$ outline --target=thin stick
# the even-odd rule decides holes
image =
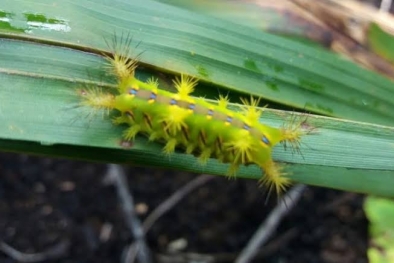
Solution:
[[[175,192],[151,212],[148,217],[144,220],[143,225],[143,229],[145,233],[149,230],[154,223],[164,214],[174,207],[178,203],[186,196],[191,192],[202,185],[203,185],[215,177],[208,175],[201,175],[199,176],[182,187]]]
[[[186,196],[192,192],[192,191],[211,180],[215,177],[214,176],[206,175],[201,175],[199,176],[182,187],[175,192],[168,198],[160,204],[157,208],[153,210],[143,223],[143,229],[144,233],[147,233],[153,224],[162,216],[170,210],[177,204]],[[139,250],[138,246],[135,242],[130,245],[125,253],[125,260],[122,262],[130,263],[135,261],[137,251]]]
[[[280,200],[278,204],[275,208],[261,225],[244,249],[242,250],[240,254],[235,261],[235,263],[249,263],[258,252],[259,248],[270,238],[276,229],[278,225],[284,216],[289,212],[291,208],[295,206],[303,191],[307,187],[304,185],[296,185]]]
[[[380,6],[379,11],[381,12],[388,13],[390,9],[392,4],[392,0],[382,0]]]
[[[53,259],[57,259],[62,257],[67,254],[70,244],[69,240],[64,240],[43,252],[39,253],[24,253],[19,251],[14,248],[3,242],[0,242],[0,250],[14,260],[20,262],[39,262],[48,260]]]
[[[144,236],[144,232],[142,228],[140,220],[138,218],[135,210],[133,198],[128,189],[128,185],[124,171],[120,165],[110,164],[108,168],[107,176],[105,180],[114,184],[117,190],[118,196],[122,205],[122,208],[126,223],[133,237],[138,248],[137,257],[140,263],[151,263],[152,261],[150,253],[145,241]]]

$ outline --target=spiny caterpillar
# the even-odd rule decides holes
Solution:
[[[273,147],[280,142],[288,143],[296,149],[298,149],[301,137],[305,134],[300,127],[301,123],[288,125],[281,128],[275,128],[258,122],[263,111],[258,107],[259,99],[243,100],[242,111],[236,112],[228,109],[228,101],[227,97],[220,96],[217,104],[208,103],[205,99],[190,96],[197,84],[197,79],[183,75],[172,82],[178,92],[174,93],[160,89],[157,80],[151,79],[145,82],[136,78],[134,73],[137,66],[137,60],[129,58],[129,45],[120,53],[115,41],[112,55],[106,55],[111,73],[117,77],[117,91],[115,95],[96,89],[85,90],[82,94],[82,105],[98,109],[117,110],[120,114],[112,120],[115,125],[125,124],[129,126],[124,132],[123,139],[128,141],[134,139],[137,134],[144,134],[152,141],[165,142],[164,153],[169,154],[173,153],[177,147],[184,148],[186,153],[198,156],[199,160],[204,163],[210,158],[215,158],[222,163],[230,163],[228,175],[234,176],[240,165],[256,164],[263,170],[264,174],[260,181],[262,185],[268,187],[269,191],[275,190],[277,194],[281,194],[291,182],[280,166],[272,160],[271,152]]]

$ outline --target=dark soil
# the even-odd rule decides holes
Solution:
[[[13,154],[0,154],[0,240],[21,252],[28,253],[36,253],[48,251],[56,252],[63,251],[59,257],[45,262],[121,262],[123,250],[133,241],[131,235],[125,224],[119,201],[114,187],[102,183],[107,168],[106,165],[36,157]],[[259,225],[276,204],[275,198],[271,198],[269,203],[265,204],[266,193],[257,187],[254,180],[230,180],[220,177],[216,177],[191,194],[166,215],[159,219],[147,235],[148,244],[156,258],[163,262],[165,254],[176,244],[185,244],[175,254],[186,256],[190,252],[212,256],[216,262],[232,262]],[[262,248],[258,258],[253,262],[295,262],[360,263],[367,262],[366,253],[368,238],[367,233],[368,223],[362,210],[363,196],[319,188],[308,188],[297,205],[284,220],[268,244]],[[132,193],[142,220],[167,197],[197,175],[143,168],[128,168],[127,170],[130,189]],[[5,253],[0,252],[0,263],[18,262]],[[170,259],[166,262],[175,262],[175,258]]]

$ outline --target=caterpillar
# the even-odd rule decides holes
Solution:
[[[219,97],[217,104],[210,103],[204,99],[191,96],[198,82],[196,78],[184,75],[176,78],[173,82],[176,93],[160,89],[157,79],[151,79],[144,81],[135,78],[135,70],[138,65],[138,59],[130,59],[128,45],[121,51],[114,40],[113,52],[109,55],[105,55],[108,65],[108,70],[117,78],[117,86],[115,94],[105,92],[98,89],[85,90],[82,94],[81,105],[98,109],[115,110],[118,114],[113,120],[114,125],[127,125],[123,135],[123,139],[129,141],[133,140],[137,134],[144,134],[152,141],[164,142],[163,153],[172,154],[176,148],[183,148],[187,154],[194,154],[203,164],[210,158],[215,158],[220,162],[229,164],[228,176],[234,176],[240,165],[254,164],[260,167],[263,173],[259,183],[280,195],[291,183],[290,175],[283,171],[283,167],[273,161],[271,152],[274,146],[279,143],[288,143],[298,150],[301,138],[305,133],[301,128],[301,123],[294,123],[277,128],[259,122],[263,110],[258,107],[259,99],[242,99],[243,104],[240,112],[233,111],[228,108],[228,98],[224,96]]]

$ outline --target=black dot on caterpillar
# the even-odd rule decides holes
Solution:
[[[117,86],[115,94],[105,92],[101,89],[88,89],[83,91],[81,104],[96,109],[103,109],[117,113],[113,120],[113,124],[127,126],[123,134],[123,140],[132,141],[137,134],[145,134],[150,140],[164,143],[163,152],[168,155],[174,152],[176,148],[183,148],[188,153],[197,156],[200,162],[204,163],[210,158],[215,158],[221,162],[229,164],[228,176],[234,176],[240,165],[253,164],[259,166],[263,172],[260,184],[268,188],[269,193],[274,190],[279,196],[291,183],[290,175],[284,171],[282,166],[272,160],[272,148],[279,143],[290,146],[295,151],[299,152],[301,137],[308,133],[303,129],[304,121],[293,120],[279,128],[273,127],[260,122],[260,118],[263,110],[258,107],[259,100],[252,97],[248,100],[242,99],[241,111],[234,111],[228,108],[228,101],[227,97],[220,96],[218,103],[212,103],[203,98],[190,96],[199,81],[195,78],[183,75],[172,81],[176,92],[170,92],[160,88],[157,80],[151,79],[147,81],[138,80],[135,76],[135,72],[138,62],[137,58],[130,58],[130,48],[131,38],[127,37],[119,40],[115,37],[112,43],[107,43],[111,50],[111,54],[105,54],[108,64],[108,71],[117,78]]]

